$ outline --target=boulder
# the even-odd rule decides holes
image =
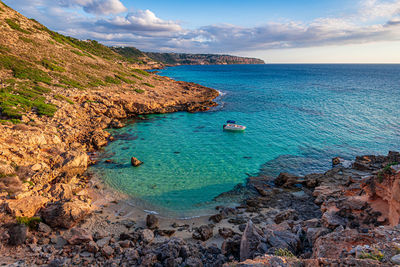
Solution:
[[[69,244],[74,245],[85,243],[87,243],[93,240],[92,236],[87,230],[79,228],[72,228],[64,234],[64,238]]]
[[[77,150],[71,150],[60,155],[63,159],[63,161],[57,164],[55,167],[59,168],[62,175],[67,178],[66,181],[67,183],[73,177],[77,175],[79,175],[86,171],[88,165],[89,159],[88,155],[85,152]]]
[[[146,224],[147,228],[151,229],[152,230],[157,229],[159,226],[159,222],[158,218],[154,215],[152,214],[148,214],[146,218]]]
[[[131,161],[132,166],[137,167],[141,165],[142,164],[144,163],[142,162],[136,158],[134,156],[133,158],[132,156]]]
[[[346,222],[345,219],[337,215],[335,212],[331,211],[328,211],[324,213],[321,219],[321,224],[327,228],[334,230],[336,227],[341,226],[346,226]]]
[[[9,236],[9,244],[15,246],[24,244],[26,240],[28,232],[28,227],[22,224],[15,224],[10,227],[8,232]]]
[[[42,222],[41,221],[38,225],[38,229],[36,229],[40,232],[45,233],[50,233],[52,231],[51,227],[46,224]]]
[[[57,183],[51,187],[50,192],[51,196],[57,200],[68,200],[72,198],[73,196],[72,189],[70,185],[68,184],[61,184]]]
[[[44,197],[38,196],[30,196],[15,200],[7,200],[6,204],[6,208],[9,213],[16,217],[33,217],[37,212],[40,209],[47,203],[48,199]]]
[[[117,120],[112,120],[109,125],[110,128],[113,128],[117,129],[122,128],[125,126],[121,121]]]
[[[225,239],[229,238],[233,236],[234,236],[235,232],[230,228],[228,228],[224,227],[224,228],[218,230],[219,234]]]
[[[299,215],[297,211],[293,209],[289,209],[284,211],[283,211],[276,215],[274,219],[275,223],[279,224],[287,220],[292,220],[294,221],[298,219]]]
[[[280,173],[274,182],[277,186],[286,188],[290,188],[297,184],[302,183],[298,180],[300,180],[300,177],[287,173]]]
[[[218,223],[225,217],[221,214],[217,214],[210,216],[209,221],[211,221],[215,223]]]
[[[391,262],[397,265],[400,265],[400,254],[398,254],[392,257],[391,258]]]
[[[193,238],[198,240],[205,241],[209,239],[213,236],[213,225],[203,225],[201,226],[195,230],[195,231],[192,235]]]
[[[247,223],[245,230],[243,233],[241,240],[240,247],[240,261],[245,261],[246,259],[253,258],[258,249],[258,247],[263,239],[262,234],[263,236],[263,232],[255,226],[251,220],[250,219]]]
[[[149,230],[150,229],[145,229],[139,232],[141,240],[147,243],[151,243],[154,239],[154,235],[153,231]]]
[[[82,201],[74,199],[76,200],[68,201],[69,202],[60,201],[49,205],[41,211],[42,218],[46,223],[52,227],[62,227],[68,229],[74,226],[83,219],[90,213],[91,209],[90,205]]]

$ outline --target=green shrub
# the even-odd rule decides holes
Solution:
[[[51,104],[47,104],[41,101],[34,103],[34,107],[38,108],[37,109],[37,113],[40,115],[43,115],[51,117],[55,115],[53,114],[57,111],[57,107],[55,105]]]
[[[74,103],[73,101],[66,97],[62,95],[57,94],[57,95],[54,96],[55,99],[67,101],[66,102],[73,105]]]
[[[90,78],[91,80],[88,84],[88,86],[93,87],[105,86],[106,85],[105,82],[104,82],[99,79],[94,78]]]
[[[79,56],[84,56],[86,55],[81,52],[76,50],[70,50],[71,52]]]
[[[108,76],[106,76],[105,81],[105,82],[113,84],[117,84],[118,85],[122,83],[121,80],[114,77]]]
[[[32,229],[37,227],[40,222],[42,222],[41,218],[39,217],[30,217],[32,218],[26,217],[16,217],[16,219],[19,224],[23,224],[27,226]]]
[[[377,250],[373,250],[375,251],[369,253],[365,252],[361,253],[362,254],[358,257],[361,259],[370,259],[378,261],[382,261],[384,257],[384,255],[381,251]]]
[[[145,76],[149,76],[150,74],[147,72],[143,70],[139,69],[133,69],[133,71],[137,73]]]
[[[69,78],[65,76],[62,76],[61,81],[60,79],[60,83],[61,83],[73,88],[83,89],[84,88],[79,82]]]
[[[145,93],[145,90],[141,89],[134,89],[135,92],[140,93],[140,94]]]
[[[136,82],[134,81],[119,75],[115,75],[115,77],[126,83],[131,84],[135,84]]]
[[[4,55],[0,55],[0,67],[7,69],[12,70],[15,78],[26,79],[37,82],[42,82],[48,84],[51,82],[51,77],[45,72],[32,66],[29,62],[21,60],[13,56]]]
[[[146,86],[154,88],[155,86],[146,82],[147,83],[143,83],[143,85],[147,85]]]
[[[18,119],[9,119],[7,120],[0,120],[0,124],[18,124],[22,122]],[[0,177],[1,179],[1,175],[0,173]]]
[[[30,32],[26,30],[21,28],[19,24],[14,20],[12,19],[7,19],[9,18],[5,19],[6,22],[10,27],[11,28],[18,31],[28,34],[30,34]]]
[[[44,59],[41,62],[41,63],[45,68],[50,70],[53,71],[61,72],[65,72],[65,69],[62,67],[57,65],[55,61],[51,62],[50,60]]]
[[[131,76],[139,80],[143,80],[143,78],[138,76],[134,74],[131,74]]]
[[[20,35],[19,39],[27,43],[30,43],[34,45],[37,45],[37,43],[31,39],[21,36]]]
[[[275,254],[276,256],[285,257],[293,258],[296,257],[292,252],[287,249],[284,249],[280,248],[276,250],[275,249]]]

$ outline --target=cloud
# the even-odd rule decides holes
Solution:
[[[107,28],[116,29],[120,31],[129,32],[133,32],[137,31],[142,32],[173,32],[182,31],[181,26],[175,22],[171,21],[165,21],[157,17],[154,13],[149,10],[139,10],[133,13],[129,13],[124,17],[118,16],[110,20],[102,20],[97,23]]]
[[[63,6],[68,7],[72,7],[77,6],[82,7],[85,12],[100,15],[119,14],[127,11],[127,8],[119,1],[121,0],[61,0],[60,3]]]
[[[362,1],[362,8],[360,9],[360,13],[363,17],[366,21],[367,20],[384,17],[391,17],[400,14],[400,0],[366,0]]]
[[[26,15],[37,19],[54,30],[82,39],[95,39],[108,45],[134,46],[146,51],[164,51],[206,53],[232,53],[244,51],[255,51],[271,49],[299,48],[332,45],[361,44],[382,41],[393,41],[400,40],[400,0],[360,0],[358,11],[345,17],[323,17],[307,22],[292,21],[284,22],[269,22],[263,25],[252,27],[245,27],[229,24],[208,25],[194,29],[185,29],[179,22],[160,19],[151,10],[137,10],[133,12],[112,16],[108,15],[122,12],[126,9],[119,0],[31,0],[35,3],[26,7],[26,0],[3,0],[8,4],[22,11]],[[95,17],[84,15],[75,8],[83,8],[86,12],[99,15]]]

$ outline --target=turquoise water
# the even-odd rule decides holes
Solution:
[[[260,172],[269,175],[276,175],[280,170],[300,174],[325,171],[330,167],[332,157],[339,156],[350,159],[359,154],[385,154],[390,150],[400,150],[400,65],[234,65],[230,66],[181,66],[162,70],[160,74],[179,80],[195,82],[220,90],[223,94],[218,100],[220,106],[208,112],[192,114],[183,112],[171,114],[147,116],[148,120],[131,124],[120,130],[111,130],[117,139],[102,151],[102,161],[91,169],[113,187],[132,196],[132,201],[143,209],[152,210],[167,216],[180,217],[208,214],[217,203],[212,201],[215,196],[231,189],[237,184],[244,182],[249,175],[256,175]],[[222,126],[230,118],[248,127],[245,133],[222,132]],[[130,156],[134,156],[145,162],[139,169],[130,166]],[[105,164],[104,159],[112,159],[116,164]]]

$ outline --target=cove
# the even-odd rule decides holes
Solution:
[[[350,160],[361,154],[386,154],[388,150],[399,150],[400,130],[400,88],[399,65],[230,65],[226,66],[182,66],[164,69],[159,74],[179,80],[194,82],[222,91],[222,95],[218,100],[219,106],[207,112],[193,114],[184,112],[147,116],[145,120],[136,122],[118,130],[110,130],[116,140],[100,152],[100,162],[89,169],[110,186],[130,196],[134,205],[171,217],[186,217],[210,214],[212,209],[219,204],[232,204],[214,202],[213,198],[224,192],[231,190],[236,184],[245,182],[248,176],[261,174],[274,176],[284,171],[300,174],[326,171],[331,165],[331,157],[340,156]],[[231,133],[222,131],[222,126],[230,118],[248,127],[245,133]],[[138,168],[133,168],[129,161],[133,155],[145,163]],[[112,160],[112,164],[105,163],[106,158]]]

